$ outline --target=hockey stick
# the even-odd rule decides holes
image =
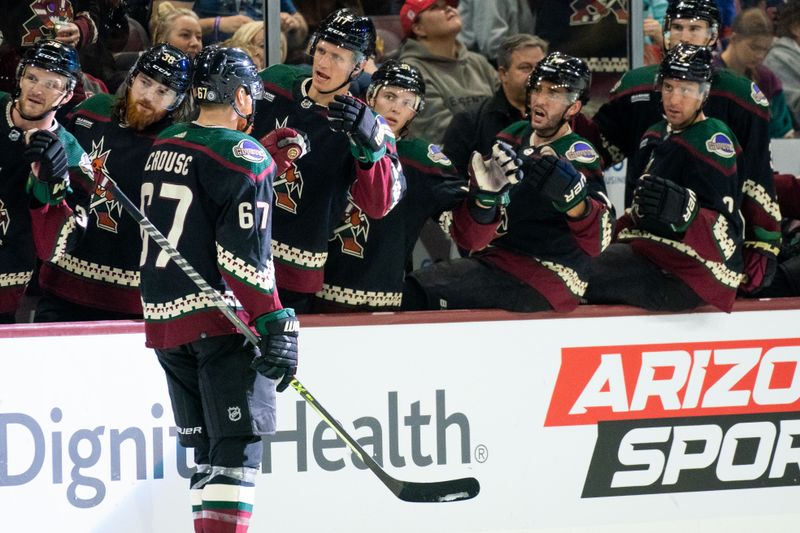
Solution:
[[[401,500],[409,502],[447,502],[471,499],[478,495],[480,488],[478,480],[470,477],[438,482],[415,482],[398,480],[386,473],[382,468],[328,412],[295,377],[290,384],[297,392],[365,465]],[[226,303],[220,294],[207,283],[203,278],[180,253],[118,187],[110,177],[104,177],[107,181],[106,187],[114,197],[156,243],[197,286],[202,292],[223,314],[254,346],[258,346],[259,338],[248,326]]]

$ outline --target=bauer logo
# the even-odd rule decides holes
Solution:
[[[598,156],[592,146],[585,142],[580,141],[573,143],[567,151],[565,155],[570,161],[575,161],[586,164],[592,163],[598,159]]]
[[[711,152],[716,154],[724,158],[730,158],[735,156],[736,154],[733,143],[729,137],[723,133],[717,132],[711,138],[706,141],[706,149]]]
[[[254,141],[247,139],[242,139],[232,150],[234,156],[238,158],[244,159],[249,162],[258,163],[262,162],[266,159],[266,155],[263,149]]]
[[[800,339],[567,348],[563,349],[561,366],[544,426],[597,425],[598,436],[583,491],[583,497],[616,496],[670,492],[701,491],[800,484],[800,365]]]

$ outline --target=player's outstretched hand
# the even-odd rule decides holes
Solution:
[[[336,95],[328,107],[328,119],[331,130],[348,134],[355,143],[373,153],[382,150],[384,133],[378,120],[365,103],[349,95]]]
[[[292,128],[285,127],[278,128],[264,135],[260,140],[260,142],[272,157],[275,162],[277,169],[277,176],[283,175],[293,162],[310,152],[311,147],[308,138],[304,132]]]
[[[551,148],[547,147],[541,151],[534,148],[528,148],[522,154],[524,178],[525,182],[536,189],[552,202],[553,206],[560,212],[566,213],[584,201],[588,192],[586,188],[586,178],[569,161],[557,157]]]
[[[632,213],[635,218],[652,220],[669,226],[671,230],[677,233],[683,233],[689,226],[699,210],[699,205],[695,194],[692,190],[681,186],[670,180],[649,174],[644,174],[640,178],[634,191],[632,206]]]
[[[256,329],[261,336],[259,344],[260,355],[256,356],[251,363],[251,367],[265,377],[278,381],[276,388],[278,392],[284,391],[295,376],[298,364],[298,345],[299,321],[296,317],[293,309],[286,308],[263,315],[257,318],[255,322]]]
[[[508,190],[521,178],[520,162],[511,146],[501,141],[497,141],[493,146],[491,156],[484,158],[478,151],[473,152],[469,162],[468,173],[470,180],[470,193],[480,207],[491,208],[497,205],[507,205],[509,200]]]

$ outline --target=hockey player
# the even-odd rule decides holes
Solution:
[[[127,197],[139,199],[142,176],[153,141],[158,133],[172,123],[172,114],[181,104],[191,81],[190,60],[184,53],[168,44],[160,44],[143,53],[127,77],[125,89],[119,97],[106,94],[99,94],[83,102],[70,114],[68,127],[89,154],[95,179],[86,183],[76,184],[90,200],[86,234],[74,251],[42,265],[39,278],[43,293],[37,305],[35,322],[124,319],[142,318],[139,289],[139,265],[141,246],[140,228],[136,221],[125,213],[106,186],[106,177],[111,177]]]
[[[371,111],[367,104],[349,95],[348,86],[362,71],[365,63],[375,52],[375,30],[370,18],[355,15],[345,8],[327,16],[311,39],[309,49],[313,59],[311,77],[304,68],[282,65],[273,66],[261,72],[266,98],[258,104],[253,135],[259,137],[279,126],[293,127],[306,133],[313,148],[309,156],[291,165],[275,182],[276,205],[274,213],[273,246],[276,262],[276,279],[283,301],[301,313],[309,310],[314,294],[322,288],[329,238],[340,221],[350,200],[366,215],[374,219],[382,218],[400,199],[405,183],[396,157],[393,134],[384,120]]]
[[[640,176],[633,193],[632,206],[618,222],[618,241],[592,262],[592,274],[587,298],[590,303],[622,303],[659,311],[675,311],[691,309],[703,303],[711,304],[724,311],[731,311],[742,273],[742,221],[739,209],[741,196],[737,174],[737,158],[740,148],[732,131],[722,121],[705,116],[703,107],[712,89],[712,56],[706,47],[680,44],[669,51],[659,67],[657,84],[661,91],[665,118],[646,131],[632,166]]]
[[[348,206],[344,218],[336,228],[329,244],[329,253],[325,268],[325,282],[314,305],[314,312],[356,311],[384,311],[400,309],[405,269],[424,223],[430,218],[437,219],[446,211],[454,210],[451,229],[457,241],[467,248],[482,249],[494,236],[499,219],[500,205],[508,194],[503,186],[493,191],[491,185],[485,183],[482,189],[475,187],[471,196],[467,197],[468,185],[466,180],[456,175],[454,167],[438,146],[419,138],[405,139],[411,121],[424,109],[425,84],[421,73],[416,67],[390,59],[374,73],[367,94],[367,100],[372,109],[386,119],[397,139],[397,149],[406,179],[406,193],[396,207],[381,220],[368,217],[352,203]],[[491,158],[486,162],[478,155],[474,165],[500,173],[515,172],[515,155],[510,149],[498,147],[498,162]]]
[[[498,135],[499,139],[509,142],[522,158],[523,180],[510,191],[510,202],[495,239],[489,247],[463,259],[437,263],[409,274],[404,295],[404,308],[419,309],[500,308],[514,311],[571,310],[577,307],[586,288],[590,257],[598,255],[611,241],[613,216],[606,194],[599,156],[591,144],[571,131],[569,122],[588,100],[591,75],[587,65],[580,59],[555,52],[545,57],[531,74],[527,86],[527,120],[514,123]]]
[[[90,176],[91,172],[87,156],[78,143],[55,119],[56,111],[70,99],[80,70],[78,55],[74,48],[56,41],[39,41],[27,50],[16,71],[17,87],[15,96],[0,92],[0,106],[4,115],[0,122],[0,323],[12,323],[26,286],[32,276],[37,256],[44,261],[63,253],[72,242],[67,236],[80,220],[63,201],[70,188],[70,175],[74,180],[80,175]]]
[[[743,200],[741,205],[746,224],[744,256],[746,273],[741,289],[745,292],[751,292],[768,283],[775,269],[775,259],[780,241],[780,213],[776,202],[769,150],[769,109],[767,100],[755,83],[726,69],[715,72],[705,111],[707,116],[717,118],[729,126],[743,148],[737,165]],[[644,132],[663,117],[660,101],[653,83],[659,65],[652,65],[632,70],[625,74],[611,92],[609,101],[600,108],[593,120],[599,131],[598,146],[608,166],[635,155]],[[712,48],[719,37],[720,13],[714,0],[673,0],[668,7],[663,29],[665,46],[672,47],[682,42]],[[639,175],[629,164],[626,187],[626,205],[630,205]],[[593,140],[597,138],[585,128],[577,124],[575,130]]]
[[[245,533],[252,512],[255,478],[259,471],[263,447],[259,436],[275,432],[275,391],[284,391],[296,372],[298,324],[292,309],[282,308],[275,285],[270,243],[272,185],[276,169],[272,158],[256,140],[243,132],[251,127],[256,100],[262,97],[262,85],[253,61],[240,49],[207,47],[196,58],[191,91],[201,110],[197,121],[170,126],[159,135],[148,158],[142,184],[142,198],[147,216],[209,284],[224,294],[229,288],[243,307],[244,319],[262,335],[259,354],[163,250],[144,239],[141,283],[147,346],[154,348],[166,374],[181,445],[193,448],[198,468],[190,483],[196,533]],[[297,144],[287,149],[301,151]]]

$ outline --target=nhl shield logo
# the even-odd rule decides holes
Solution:
[[[227,407],[228,416],[229,420],[233,422],[237,422],[237,421],[241,420],[242,415],[241,408],[237,406]]]

